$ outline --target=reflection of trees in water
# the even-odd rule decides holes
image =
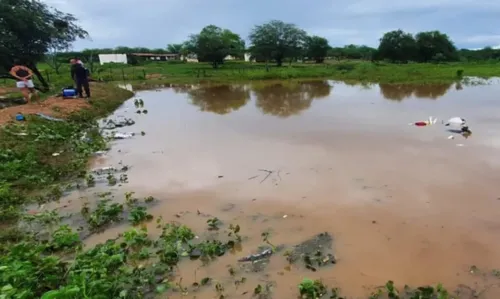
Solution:
[[[421,84],[423,85],[415,84],[379,84],[380,90],[384,98],[397,101],[401,101],[409,97],[414,96],[418,98],[425,98],[436,99],[446,94],[446,93],[450,88],[452,84],[448,83],[449,84]]]
[[[220,114],[226,114],[237,110],[245,105],[250,98],[250,91],[243,86],[219,85],[221,86],[201,86],[197,88],[187,90],[188,95],[191,99],[191,103],[199,107],[201,111],[208,111]]]
[[[309,108],[313,100],[327,97],[331,92],[331,86],[325,81],[313,81],[309,82],[295,83],[290,84],[282,83],[278,83],[266,85],[253,89],[256,96],[256,105],[264,114],[270,114],[281,117],[287,117],[298,113]]]

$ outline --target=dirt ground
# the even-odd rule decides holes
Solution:
[[[61,97],[50,97],[45,100],[41,100],[40,102],[32,102],[32,103],[23,105],[10,107],[0,110],[0,125],[7,123],[14,120],[17,113],[21,113],[26,116],[30,114],[43,113],[55,117],[64,117],[68,115],[73,112],[89,106],[89,103],[84,99],[64,99]]]

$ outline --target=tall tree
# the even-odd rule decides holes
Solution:
[[[414,38],[410,33],[406,33],[401,30],[394,30],[396,31],[391,31],[384,34],[380,41],[377,53],[379,58],[383,59],[387,59],[396,62],[401,62],[416,61],[418,57],[418,50],[416,42]]]
[[[267,61],[275,60],[278,66],[281,66],[284,59],[289,58],[295,58],[301,55],[305,46],[307,35],[305,31],[298,28],[295,24],[286,23],[276,20],[262,25],[255,26],[252,30],[249,37],[251,44],[250,51],[252,56],[262,58]]]
[[[13,65],[16,60],[32,69],[35,74],[44,87],[48,90],[49,86],[35,65],[44,59],[44,55],[51,49],[59,50],[68,48],[77,38],[86,38],[88,33],[76,24],[76,19],[73,15],[64,13],[51,8],[44,3],[38,0],[0,0],[0,64],[3,71],[7,70]]]
[[[330,48],[327,39],[317,36],[308,36],[306,42],[306,56],[315,60],[316,63],[323,63],[325,58],[327,55]]]
[[[174,54],[180,54],[182,50],[183,46],[183,44],[168,44],[167,47],[167,52]]]
[[[415,38],[418,49],[419,61],[424,62],[445,60],[443,61],[451,61],[458,60],[458,53],[456,48],[453,43],[447,35],[442,33],[438,31],[430,31],[426,32],[421,32],[417,34]]]
[[[217,68],[224,60],[228,55],[235,56],[242,56],[245,48],[245,44],[238,34],[234,33],[227,29],[223,29],[214,25],[210,25],[203,28],[199,34],[191,35],[189,40],[185,44],[189,50],[197,55],[199,61],[206,61],[211,63],[214,68]]]

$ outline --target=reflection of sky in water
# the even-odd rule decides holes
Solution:
[[[186,90],[175,93],[168,89],[161,92],[146,91],[137,95],[148,99],[148,105],[154,105],[154,109],[150,109],[151,116],[163,118],[162,126],[153,129],[165,131],[177,130],[196,131],[203,129],[207,135],[224,132],[274,137],[283,134],[303,134],[310,132],[346,131],[351,130],[370,132],[400,133],[421,140],[432,140],[436,138],[445,138],[449,135],[441,124],[442,120],[457,116],[466,118],[473,132],[473,141],[497,147],[500,142],[492,138],[500,131],[500,124],[497,120],[500,110],[496,96],[500,90],[500,85],[496,84],[476,86],[463,86],[463,90],[456,90],[454,84],[449,87],[444,95],[436,99],[418,98],[414,94],[434,93],[428,86],[422,91],[409,92],[410,96],[399,101],[383,99],[381,88],[374,84],[370,87],[354,86],[330,82],[333,87],[327,96],[319,99],[309,96],[311,89],[292,87],[292,91],[280,97],[286,88],[278,92],[266,91],[249,91],[247,86],[237,89],[216,89],[200,94],[186,94]],[[429,128],[417,128],[407,125],[411,122],[428,119],[429,116],[438,117],[438,124]],[[322,90],[320,95],[324,96],[325,90]],[[151,127],[159,125],[152,122]],[[244,99],[250,95],[249,101]],[[218,113],[210,113],[211,109]],[[276,107],[273,103],[280,103]],[[290,112],[290,115],[281,115]],[[403,90],[403,94],[409,93]]]
[[[138,177],[149,179],[149,187],[154,183],[173,189],[202,188],[218,182],[217,176],[229,173],[234,177],[245,181],[259,168],[285,168],[291,165],[296,168],[309,168],[312,163],[336,163],[335,149],[340,145],[349,152],[351,148],[359,155],[387,155],[381,150],[370,152],[370,146],[381,142],[409,155],[419,156],[426,161],[421,151],[432,151],[432,155],[456,155],[463,157],[461,153],[473,153],[478,161],[485,161],[490,165],[500,165],[500,158],[487,154],[481,155],[483,149],[500,148],[500,138],[496,138],[500,129],[500,125],[496,118],[500,111],[495,95],[500,91],[500,85],[472,86],[457,90],[452,85],[447,93],[437,99],[417,98],[414,94],[433,93],[429,88],[415,92],[402,91],[411,96],[398,101],[384,99],[378,84],[371,87],[353,86],[330,82],[333,87],[321,82],[312,85],[270,88],[265,86],[258,90],[246,87],[220,87],[194,91],[184,88],[139,92],[136,96],[144,99],[147,115],[137,114],[132,101],[128,101],[116,114],[124,114],[136,120],[137,124],[122,131],[145,131],[146,135],[118,142],[123,151],[109,162],[133,163],[137,168],[131,174],[131,186],[140,188],[144,182]],[[459,134],[454,140],[446,139],[450,134],[440,122],[454,116],[467,118],[473,132],[472,137],[465,141]],[[437,117],[439,123],[430,127],[420,127],[408,126],[409,122],[425,120],[430,116]],[[464,148],[455,147],[457,143],[467,144]],[[398,98],[402,97],[392,91],[392,95]]]

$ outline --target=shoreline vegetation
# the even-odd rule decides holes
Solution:
[[[166,84],[229,83],[243,83],[249,81],[285,80],[306,79],[323,79],[364,83],[403,84],[434,84],[458,82],[467,77],[476,77],[486,79],[494,77],[500,77],[500,63],[449,63],[435,64],[429,63],[397,64],[356,61],[342,61],[328,62],[320,65],[295,63],[280,67],[266,66],[266,64],[229,61],[214,70],[209,64],[173,62],[151,62],[138,66],[134,66],[114,64],[106,64],[102,66],[96,66],[92,78],[97,81],[124,83],[129,83],[136,86],[161,83]],[[66,77],[68,72],[63,67],[58,75],[46,65],[41,64],[40,69],[51,85],[60,86],[65,86],[71,83]]]

